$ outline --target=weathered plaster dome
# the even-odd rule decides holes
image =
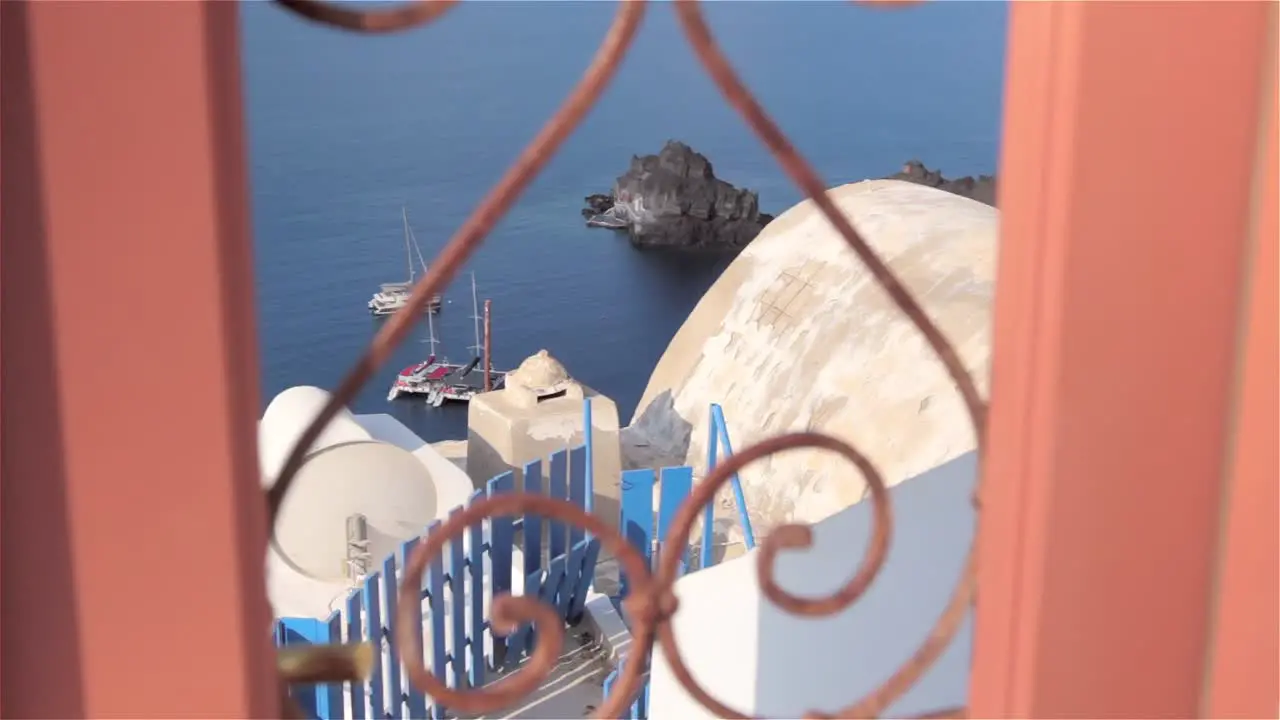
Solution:
[[[839,437],[862,449],[892,485],[971,450],[976,445],[962,403],[945,371],[909,320],[904,317],[817,208],[807,199],[775,219],[730,265],[683,324],[655,368],[632,423],[623,433],[624,451],[632,464],[654,465],[679,463],[704,468],[709,404],[721,403],[736,449],[779,432],[813,429]],[[994,208],[940,190],[899,181],[883,180],[849,184],[827,192],[933,317],[985,391],[990,353],[990,317],[999,214]],[[797,449],[759,461],[740,473],[750,508],[766,528],[781,521],[822,519],[862,498],[866,486],[857,471],[833,453]]]
[[[537,395],[546,395],[558,392],[566,388],[572,381],[564,366],[544,349],[522,361],[518,368],[507,375],[506,382],[507,386],[514,386],[530,390]]]

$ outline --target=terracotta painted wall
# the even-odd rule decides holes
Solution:
[[[1012,7],[1001,180],[1002,254],[998,285],[989,456],[985,466],[972,716],[1196,717],[1215,709],[1271,715],[1276,711],[1275,641],[1260,639],[1275,616],[1276,539],[1275,498],[1275,343],[1261,327],[1275,318],[1274,221],[1255,220],[1264,206],[1274,219],[1275,165],[1260,173],[1260,158],[1275,158],[1274,146],[1260,143],[1274,99],[1275,3],[1020,3]],[[1271,659],[1249,669],[1245,658],[1269,653]],[[1241,345],[1241,317],[1256,329]],[[1237,680],[1207,670],[1229,666]]]
[[[253,448],[258,382],[239,65],[237,5],[230,3],[48,3],[0,2],[3,107],[2,346],[3,511],[0,712],[7,717],[277,717],[267,605],[262,577],[266,529]]]
[[[1018,3],[1012,9],[1002,169],[1003,234],[990,434],[980,531],[981,573],[971,697],[972,716],[1271,716],[1276,710],[1276,516],[1276,326],[1275,3]],[[265,525],[255,474],[253,429],[258,387],[236,12],[234,3],[32,3],[0,2],[0,204],[0,454],[0,603],[0,714],[9,717],[277,717],[262,572]],[[183,387],[183,414],[175,415],[169,397]],[[144,579],[164,590],[140,592]],[[1211,181],[1151,182],[1176,177]]]

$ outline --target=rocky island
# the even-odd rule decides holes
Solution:
[[[937,188],[958,195],[969,198],[990,206],[996,206],[996,180],[995,176],[981,175],[974,177],[968,176],[947,180],[939,170],[930,170],[921,161],[912,159],[905,164],[902,171],[884,179],[902,180]]]
[[[737,187],[716,177],[709,160],[680,141],[668,141],[657,155],[633,156],[629,170],[617,178],[610,194],[594,194],[584,198],[587,206],[581,211],[589,226],[627,231],[633,245],[644,248],[655,247],[704,250],[739,249],[749,243],[773,217],[759,211],[758,193]]]

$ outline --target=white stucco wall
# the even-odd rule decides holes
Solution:
[[[824,619],[804,619],[775,608],[758,590],[755,552],[678,580],[676,590],[680,605],[673,622],[685,664],[709,693],[739,711],[765,717],[801,717],[809,710],[832,713],[875,689],[918,648],[947,602],[974,534],[974,513],[969,501],[976,477],[976,453],[970,452],[893,488],[891,493],[896,524],[887,562],[866,596],[845,611]],[[866,547],[872,526],[871,505],[863,502],[814,525],[815,543],[811,550],[782,554],[775,571],[779,584],[795,595],[818,597],[831,593],[852,577]],[[966,703],[972,633],[970,617],[934,668],[886,714],[898,718]],[[677,684],[660,650],[655,647],[650,696],[650,718],[690,720],[713,717]]]
[[[623,452],[630,465],[690,464],[700,473],[704,464],[709,405],[721,403],[735,449],[775,434],[806,429],[830,433],[857,445],[893,484],[974,449],[975,438],[953,384],[914,326],[904,317],[813,203],[806,200],[777,217],[733,262],[701,300],[658,361],[630,426],[622,431]],[[899,181],[877,180],[836,187],[827,192],[939,325],[985,390],[990,354],[990,313],[997,245],[998,213],[994,208],[936,189]],[[865,488],[843,459],[829,452],[802,450],[780,454],[750,466],[740,473],[749,506],[761,531],[786,520],[817,521],[860,500]]]

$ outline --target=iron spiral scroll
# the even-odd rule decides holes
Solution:
[[[670,621],[679,606],[674,592],[680,556],[703,506],[744,466],[780,451],[805,447],[837,452],[855,466],[865,479],[874,508],[874,534],[855,577],[827,598],[798,598],[778,586],[772,564],[779,551],[811,547],[813,533],[808,525],[790,524],[778,527],[762,544],[756,561],[763,593],[773,603],[793,614],[815,617],[832,615],[854,604],[871,585],[887,556],[893,524],[887,485],[873,464],[855,448],[835,437],[809,432],[778,435],[742,449],[719,464],[680,507],[654,573],[615,528],[567,502],[533,494],[513,493],[481,500],[449,518],[407,557],[394,626],[402,662],[414,687],[462,713],[482,713],[504,708],[536,688],[549,675],[561,651],[564,633],[556,613],[533,598],[505,596],[493,600],[492,621],[495,631],[506,632],[523,622],[536,623],[540,639],[526,668],[498,682],[476,690],[454,689],[425,669],[420,638],[408,630],[420,620],[415,591],[429,562],[443,551],[445,544],[484,518],[530,512],[592,531],[620,561],[631,585],[626,603],[633,627],[633,654],[646,662],[625,662],[615,689],[594,714],[598,718],[617,718],[638,692],[655,643],[659,645],[674,675],[694,698],[719,718],[751,717],[713,698],[689,675]],[[644,0],[624,0],[588,68],[568,97],[444,247],[412,290],[406,310],[391,316],[295,444],[267,498],[272,525],[303,461],[305,451],[409,333],[431,296],[441,292],[592,107],[612,79],[638,31],[646,9]],[[677,0],[673,6],[692,49],[724,96],[776,158],[781,167],[832,224],[898,308],[913,322],[948,372],[964,402],[975,433],[980,458],[984,456],[986,406],[953,347],[907,289],[825,194],[826,186],[808,162],[802,158],[733,69],[710,32],[697,0]],[[962,573],[943,611],[910,659],[870,694],[833,714],[810,712],[808,717],[877,717],[919,680],[950,644],[976,594],[974,550],[970,548]],[[422,26],[441,18],[458,0],[421,0],[391,8],[361,9],[315,0],[274,0],[280,7],[316,23],[360,33],[388,33]],[[345,662],[319,648],[311,659],[281,673],[283,682],[351,680],[358,662]],[[932,712],[928,717],[961,717],[963,707]],[[916,0],[865,3],[895,6],[915,4]]]

